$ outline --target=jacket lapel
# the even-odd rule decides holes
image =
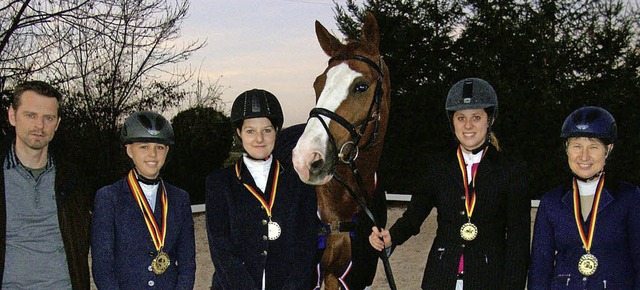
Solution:
[[[447,164],[447,169],[453,174],[448,174],[448,176],[451,176],[454,180],[453,184],[454,182],[458,188],[460,190],[464,191],[464,182],[457,155],[457,151],[458,147],[457,145],[447,156],[446,159],[448,160],[446,164]]]
[[[614,199],[614,197],[613,196],[605,186],[602,190],[602,192],[600,198],[600,202],[598,210],[598,213],[602,212],[606,206],[607,207]],[[605,182],[606,184],[606,179]]]
[[[486,146],[488,147],[484,150],[488,150],[484,156],[481,160],[478,166],[476,176],[479,180],[482,179],[482,176],[489,176],[495,169],[495,162],[497,155],[497,151],[490,146]],[[462,174],[457,155],[457,145],[451,156],[446,158],[452,162],[448,162],[449,168],[453,173],[451,176],[457,180],[455,183],[459,186],[461,190],[464,190],[464,183]],[[476,182],[476,186],[483,183]]]
[[[605,186],[602,190],[598,207],[598,213],[601,213],[614,199],[614,198],[610,191]],[[565,194],[562,198],[562,202],[573,214],[573,193],[571,187],[567,187],[570,189],[565,189]],[[605,182],[606,184],[606,179]]]

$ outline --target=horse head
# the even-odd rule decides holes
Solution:
[[[375,171],[382,148],[382,140],[385,133],[389,110],[389,78],[388,69],[383,61],[378,48],[379,42],[378,25],[373,15],[369,14],[365,19],[360,38],[356,40],[348,40],[346,45],[329,33],[325,27],[317,21],[315,23],[316,35],[322,49],[330,58],[327,68],[315,79],[314,86],[316,97],[316,106],[312,109],[305,129],[292,153],[294,168],[303,182],[314,185],[326,184],[333,176],[339,163],[351,163],[364,154],[371,154],[376,157],[374,163],[370,164]]]

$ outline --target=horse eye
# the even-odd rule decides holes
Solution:
[[[359,93],[361,93],[367,91],[369,87],[369,85],[365,84],[359,84],[354,87],[354,92]]]

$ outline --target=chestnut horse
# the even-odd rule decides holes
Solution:
[[[292,160],[295,169],[302,181],[316,186],[321,221],[330,232],[326,237],[326,247],[320,262],[325,289],[353,289],[344,280],[352,265],[352,241],[349,231],[341,231],[342,225],[352,222],[357,212],[365,211],[364,219],[369,218],[373,220],[364,231],[367,237],[376,221],[366,206],[376,189],[376,172],[383,147],[383,140],[387,128],[390,100],[390,83],[388,69],[383,61],[378,48],[379,44],[378,26],[374,16],[370,14],[366,17],[359,40],[349,40],[344,44],[330,33],[317,20],[315,24],[316,34],[321,47],[330,58],[327,69],[315,79],[316,105],[311,111],[309,120],[292,153]],[[377,264],[377,256],[374,256],[373,265]],[[386,223],[386,207],[383,215]],[[365,237],[366,246],[371,249]],[[375,266],[371,278],[375,273]]]

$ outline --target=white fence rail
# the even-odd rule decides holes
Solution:
[[[410,201],[411,199],[411,195],[407,194],[387,193],[386,192],[386,197],[388,201]],[[205,210],[205,205],[203,204],[196,204],[198,205],[193,205],[191,206],[192,210],[193,213],[197,213],[204,212]],[[531,207],[537,208],[539,205],[539,200],[532,200],[531,203]]]

